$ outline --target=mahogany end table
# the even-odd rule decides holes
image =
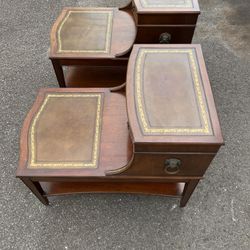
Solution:
[[[60,87],[66,87],[67,83],[64,76],[63,66],[71,66],[67,68],[71,70],[77,67],[91,66],[98,67],[103,66],[107,67],[122,66],[127,67],[128,57],[127,53],[131,51],[136,35],[136,29],[133,18],[131,13],[114,8],[77,8],[64,8],[62,12],[53,25],[50,36],[50,49],[49,58],[51,59]],[[93,74],[92,78],[98,77],[98,74]]]
[[[223,142],[220,126],[206,69],[200,46],[196,45],[135,45],[130,56],[127,74],[126,93],[124,89],[124,85],[119,88],[93,88],[42,89],[25,120],[21,134],[20,149],[20,161],[17,171],[17,175],[31,190],[43,204],[48,204],[48,196],[90,192],[108,192],[115,193],[120,192],[164,195],[181,197],[180,206],[185,206],[195,188],[204,175]]]

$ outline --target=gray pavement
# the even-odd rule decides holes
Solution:
[[[0,96],[1,100],[0,139],[1,184],[0,193],[0,249],[158,249],[250,249],[250,80],[250,0],[200,0],[201,14],[193,43],[202,43],[203,50],[221,123],[226,144],[221,150],[206,174],[205,179],[198,186],[186,208],[182,209],[178,207],[179,200],[155,196],[90,194],[53,198],[50,207],[43,206],[15,176],[15,171],[18,163],[19,133],[24,117],[34,101],[38,89],[42,87],[57,87],[55,76],[47,56],[50,27],[64,6],[120,6],[128,0],[90,0],[86,1],[62,0],[41,1],[31,0],[0,0]]]

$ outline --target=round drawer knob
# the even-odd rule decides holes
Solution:
[[[161,44],[170,44],[171,40],[171,34],[170,34],[166,32],[161,34],[160,33],[159,42]]]
[[[169,159],[165,160],[165,172],[169,174],[175,174],[180,170],[181,162],[179,159]]]

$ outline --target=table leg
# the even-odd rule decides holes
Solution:
[[[51,59],[53,66],[58,82],[61,88],[62,87],[66,87],[65,81],[64,74],[63,70],[62,65],[61,65],[59,60]]]
[[[181,207],[187,206],[186,205],[194,190],[199,182],[199,180],[192,180],[188,182],[185,185],[182,196],[180,204]]]
[[[40,184],[38,183],[40,182],[34,182],[32,181],[28,178],[21,178],[21,179],[24,183],[33,193],[44,205],[48,205],[49,203],[48,198],[44,196],[44,192]]]

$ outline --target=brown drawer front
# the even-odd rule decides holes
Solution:
[[[140,153],[135,155],[133,163],[134,163],[130,170],[134,174],[146,175],[159,176],[203,176],[206,170],[216,154],[203,154],[205,153],[199,154],[200,153],[192,154],[180,154],[176,153],[170,154],[148,154]]]
[[[159,38],[162,33],[168,33],[171,35],[171,39],[170,43],[175,44],[187,43],[191,43],[192,41],[193,36],[195,28],[195,26],[155,26],[157,27],[151,26],[138,26],[137,34],[136,43],[159,43]]]
[[[138,14],[137,20],[138,18],[138,24],[157,25],[195,25],[197,21],[198,15],[198,14],[193,15],[189,14],[168,14],[164,13],[166,14]]]

